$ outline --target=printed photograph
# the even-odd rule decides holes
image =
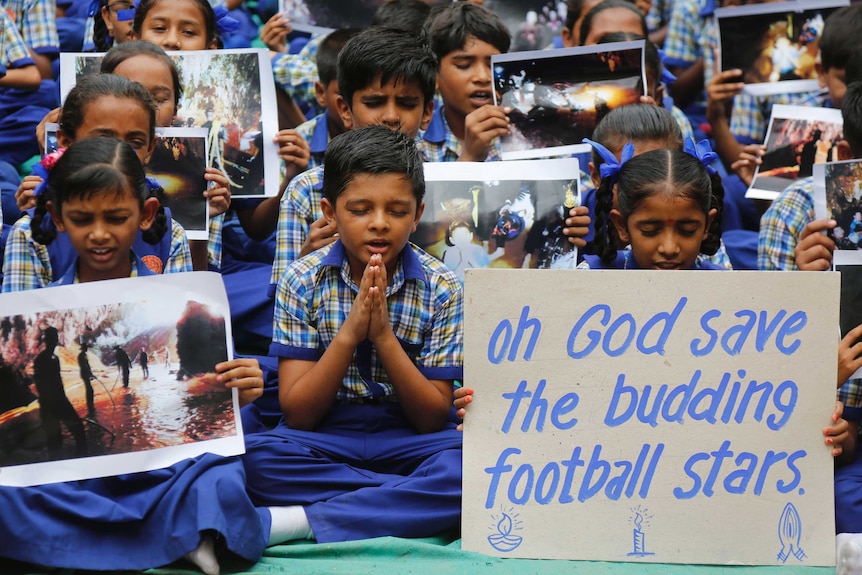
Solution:
[[[747,91],[760,95],[815,90],[818,86],[815,66],[825,19],[838,7],[848,5],[848,0],[817,0],[813,2],[788,2],[760,4],[716,10],[715,14],[719,28],[721,59],[721,69],[742,69]]]
[[[577,179],[572,179],[572,174],[577,174],[577,159],[513,162],[519,166],[497,162],[476,165],[474,170],[448,170],[445,164],[426,164],[426,181],[425,210],[411,241],[441,261],[463,281],[465,269],[473,268],[501,268],[570,269],[575,268],[576,250],[562,234],[564,215],[578,203]],[[543,179],[522,179],[525,173],[542,174]],[[501,171],[493,167],[507,168]]]
[[[765,143],[766,151],[762,163],[758,168],[746,197],[771,200],[776,198],[784,189],[798,179],[812,177],[814,165],[837,160],[837,146],[843,137],[843,121],[839,110],[796,106],[774,105]]]
[[[164,205],[170,209],[172,218],[181,224],[190,240],[208,240],[208,205],[203,193],[208,188],[208,183],[204,177],[207,161],[207,152],[206,148],[208,131],[204,128],[163,128],[156,131],[156,145],[147,168],[148,175],[158,183],[164,192]]]
[[[57,136],[57,132],[59,127],[57,123],[50,122],[45,124],[45,140],[44,145],[45,155],[50,154],[58,151],[59,147]]]
[[[852,250],[834,251],[833,264],[833,270],[841,273],[841,288],[839,320],[842,339],[851,330],[862,324],[862,251]],[[850,378],[857,378],[862,377],[862,369],[855,372]]]
[[[192,295],[182,298],[176,287],[166,292],[158,287],[163,278],[148,282],[150,297],[81,307],[0,315],[0,465],[5,485],[14,466],[79,459],[79,472],[93,457],[148,452],[159,449],[233,437],[238,433],[234,415],[232,391],[215,381],[214,366],[228,358],[228,344],[223,303]],[[114,300],[121,300],[130,280],[116,280],[55,288],[61,301],[77,301],[87,288],[97,284],[104,300],[113,288]],[[126,471],[122,466],[108,474],[129,472],[141,464],[125,459]],[[10,294],[2,294],[0,308],[9,308]],[[18,298],[16,308],[32,309]],[[52,481],[50,475],[32,483]]]
[[[824,164],[822,168],[824,181],[823,186],[825,193],[826,218],[834,219],[838,225],[834,228],[827,231],[828,235],[833,239],[838,250],[862,250],[862,161],[852,160],[853,161],[832,162]],[[815,179],[817,178],[819,170],[815,170]]]
[[[501,139],[503,159],[523,159],[577,153],[588,149],[581,141],[592,134],[595,127],[612,109],[637,102],[644,93],[645,80],[643,69],[644,41],[605,44],[594,46],[546,51],[504,54],[492,57],[492,67],[495,84],[495,104],[510,108],[510,135]]]
[[[232,50],[176,52],[170,54],[178,65],[183,92],[177,115],[174,119],[174,127],[201,127],[209,130],[208,164],[220,169],[229,178],[232,197],[258,197],[278,195],[280,163],[276,146],[271,143],[278,129],[274,82],[269,57],[265,50],[253,49]],[[61,57],[61,94],[66,95],[80,77],[98,73],[101,55],[64,53]]]

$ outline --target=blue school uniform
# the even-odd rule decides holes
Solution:
[[[63,274],[56,280],[51,282],[48,287],[67,285],[78,283],[78,279],[77,271],[79,258],[75,257],[73,262]],[[131,252],[132,266],[130,277],[141,277],[157,275],[147,267],[141,259],[133,251]]]
[[[230,551],[249,561],[257,561],[265,550],[272,520],[268,510],[255,508],[246,494],[244,469],[238,458],[205,454],[196,458],[183,460],[167,468],[147,472],[30,487],[0,487],[0,505],[6,517],[15,517],[14,521],[0,521],[0,556],[50,567],[101,570],[140,570],[172,563],[194,550],[205,532],[215,531]],[[52,285],[69,285],[76,281],[77,263],[76,259]],[[132,277],[155,274],[134,254]]]
[[[586,254],[582,263],[578,269],[606,269],[629,270],[640,269],[635,260],[631,255],[631,249],[618,250],[616,257],[611,262],[606,263],[597,255]],[[699,270],[724,270],[727,269],[711,262],[699,254],[692,269]]]
[[[836,468],[834,478],[836,533],[862,533],[862,491],[859,487],[862,483],[862,444],[857,449],[856,459],[852,462]],[[862,379],[851,379],[838,389],[838,398],[844,405],[843,418],[850,422],[859,422],[862,418]]]
[[[439,432],[418,434],[405,416],[373,346],[367,340],[359,346],[328,414],[313,432],[290,429],[283,419],[273,431],[246,436],[246,454],[242,457],[248,474],[247,489],[256,505],[303,505],[318,543],[385,536],[422,537],[458,526],[460,518],[461,476],[461,436],[452,420]],[[392,329],[421,372],[430,379],[461,379],[463,359],[463,294],[457,277],[436,259],[409,244],[404,249],[386,294]],[[344,247],[340,240],[291,264],[278,285],[273,340],[270,355],[293,359],[317,360],[341,327],[359,288],[352,281]]]

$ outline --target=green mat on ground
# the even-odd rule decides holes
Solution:
[[[478,575],[488,574],[525,575],[834,575],[835,567],[806,567],[797,562],[780,567],[677,565],[649,563],[621,563],[586,561],[503,559],[461,550],[461,541],[441,537],[421,539],[403,539],[388,537],[362,541],[330,544],[298,543],[270,547],[257,564],[221,558],[222,575],[256,574],[263,573],[297,575],[380,575],[384,574],[413,575],[447,575],[451,574]],[[199,575],[200,571],[185,563],[178,563],[171,566],[145,571],[149,575]],[[20,565],[9,565],[0,561],[0,573],[7,575],[34,575],[38,572]],[[79,572],[54,570],[51,575],[83,574]]]

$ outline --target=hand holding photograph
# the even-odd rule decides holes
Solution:
[[[195,272],[85,283],[0,295],[0,484],[22,486],[116,475],[160,468],[206,452],[230,456],[244,452],[236,392],[216,381],[215,365],[231,358],[229,311],[223,284],[217,273]]]
[[[825,19],[838,8],[849,5],[849,0],[793,0],[789,1],[752,4],[716,9],[714,14],[718,24],[722,70],[741,69],[746,92],[756,95],[763,95],[813,91],[819,88],[816,66],[818,61],[819,43],[824,27]]]
[[[837,160],[837,147],[843,136],[843,121],[840,110],[801,106],[773,105],[765,143],[766,153],[756,171],[750,187],[746,194],[747,198],[775,200],[783,190],[797,180],[812,177],[814,165]]]
[[[473,163],[425,163],[426,185],[425,212],[410,240],[433,256],[439,259],[463,281],[465,269],[473,268],[504,268],[575,269],[578,251],[561,232],[569,210],[579,204],[578,180],[579,170],[577,158],[564,159]]]
[[[575,154],[589,150],[589,146],[581,143],[582,139],[591,136],[594,129],[604,116],[614,108],[638,102],[645,93],[644,44],[642,40],[565,49],[512,53],[492,56],[491,63],[495,86],[494,104],[509,109],[510,135],[501,139],[503,160],[524,159]]]

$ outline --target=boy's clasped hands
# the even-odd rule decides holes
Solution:
[[[365,268],[360,283],[358,293],[343,326],[342,331],[351,336],[351,342],[357,345],[366,339],[375,344],[385,335],[393,333],[389,319],[386,298],[387,277],[386,268],[380,255],[373,254]]]

